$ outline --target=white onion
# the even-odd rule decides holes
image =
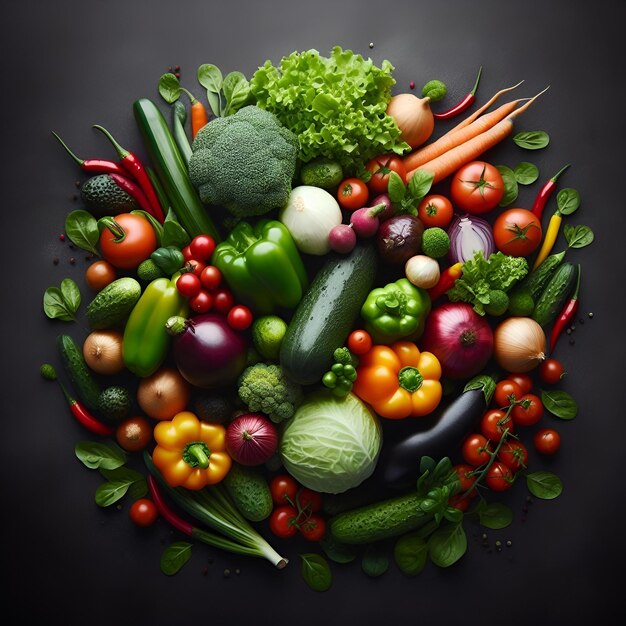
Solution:
[[[546,339],[543,329],[536,321],[528,317],[510,317],[499,324],[494,331],[494,356],[497,363],[506,371],[512,373],[525,373],[535,368],[545,359]]]
[[[435,286],[439,280],[440,276],[440,270],[439,263],[434,259],[425,255],[415,255],[408,260],[405,265],[405,275],[410,282],[417,287],[424,289],[429,289]]]

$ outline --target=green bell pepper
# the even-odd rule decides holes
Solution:
[[[238,300],[253,309],[256,314],[270,314],[278,307],[293,309],[299,304],[308,283],[308,276],[299,252],[287,227],[277,220],[262,219],[253,225],[245,221],[239,222],[227,238],[216,247],[212,259],[213,264],[220,270],[226,282]]]
[[[389,344],[399,340],[406,340],[415,341],[423,334],[426,318],[431,309],[431,300],[426,290],[416,287],[404,277],[383,287],[372,289],[362,306],[361,313],[365,328],[370,334],[375,343],[384,344]]]
[[[172,278],[158,278],[150,282],[147,286],[131,312],[126,324],[123,337],[123,359],[126,367],[133,373],[141,378],[149,376],[159,368],[165,359],[169,349],[171,338],[165,326],[168,319],[175,315],[184,316],[188,315],[188,300],[180,294],[175,283],[179,274],[175,274]]]

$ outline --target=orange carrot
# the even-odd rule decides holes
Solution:
[[[196,137],[197,132],[208,122],[208,115],[205,106],[197,99],[193,98],[191,101],[191,123],[192,139]]]
[[[437,183],[453,173],[464,164],[476,159],[482,154],[499,143],[510,134],[513,128],[515,118],[528,108],[538,96],[545,92],[544,90],[519,107],[509,114],[506,118],[502,119],[483,132],[472,137],[463,143],[459,143],[440,155],[412,170],[407,175],[407,180],[411,178],[417,169],[434,174],[433,184]]]

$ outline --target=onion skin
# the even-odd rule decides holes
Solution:
[[[120,331],[107,329],[105,330],[96,330],[90,333],[86,338],[83,344],[83,355],[87,364],[94,372],[104,375],[112,375],[117,374],[123,371],[125,367],[122,348],[123,342],[123,335]]]
[[[176,368],[162,367],[150,376],[142,379],[139,383],[137,391],[137,402],[144,413],[153,419],[160,420],[170,420],[178,413],[188,408],[191,394],[191,386]]]
[[[428,140],[434,131],[434,118],[430,106],[430,98],[419,98],[413,94],[407,93],[396,94],[391,98],[385,112],[395,120],[401,133],[401,138],[413,148],[420,146]]]
[[[481,372],[493,355],[494,343],[494,334],[487,320],[476,313],[469,304],[461,302],[449,302],[434,308],[426,319],[425,330],[420,342],[422,349],[433,353],[440,360],[443,376],[456,380],[467,379]]]
[[[475,252],[482,250],[484,259],[488,259],[490,255],[496,251],[495,241],[492,228],[489,222],[483,218],[467,214],[460,216],[456,216],[448,228],[448,234],[450,238],[450,249],[448,255],[451,265],[460,262],[464,262],[474,258]],[[473,245],[468,246],[466,241],[466,250],[463,252],[462,239],[463,235],[467,236],[471,234]]]
[[[238,416],[229,424],[226,430],[226,448],[232,459],[244,466],[255,466],[263,464],[269,460],[277,450],[279,441],[278,432],[274,424],[264,415],[256,413],[250,413]]]
[[[536,368],[546,357],[546,337],[542,328],[534,319],[527,317],[510,317],[500,323],[494,331],[494,356],[497,364],[509,373],[526,373]]]

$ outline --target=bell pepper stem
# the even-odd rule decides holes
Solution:
[[[198,467],[202,469],[205,469],[209,467],[209,458],[211,453],[206,443],[199,441],[188,443],[185,448],[182,456],[184,461],[192,467]]]
[[[398,374],[399,386],[411,393],[416,392],[421,386],[424,379],[423,377],[417,368],[410,366],[406,366],[401,369]]]
[[[189,327],[188,321],[185,317],[179,316],[172,316],[166,321],[165,328],[168,334],[175,336],[184,333]]]
[[[383,311],[390,314],[398,314],[401,304],[400,299],[394,294],[386,294],[378,297],[376,301],[376,306]]]

